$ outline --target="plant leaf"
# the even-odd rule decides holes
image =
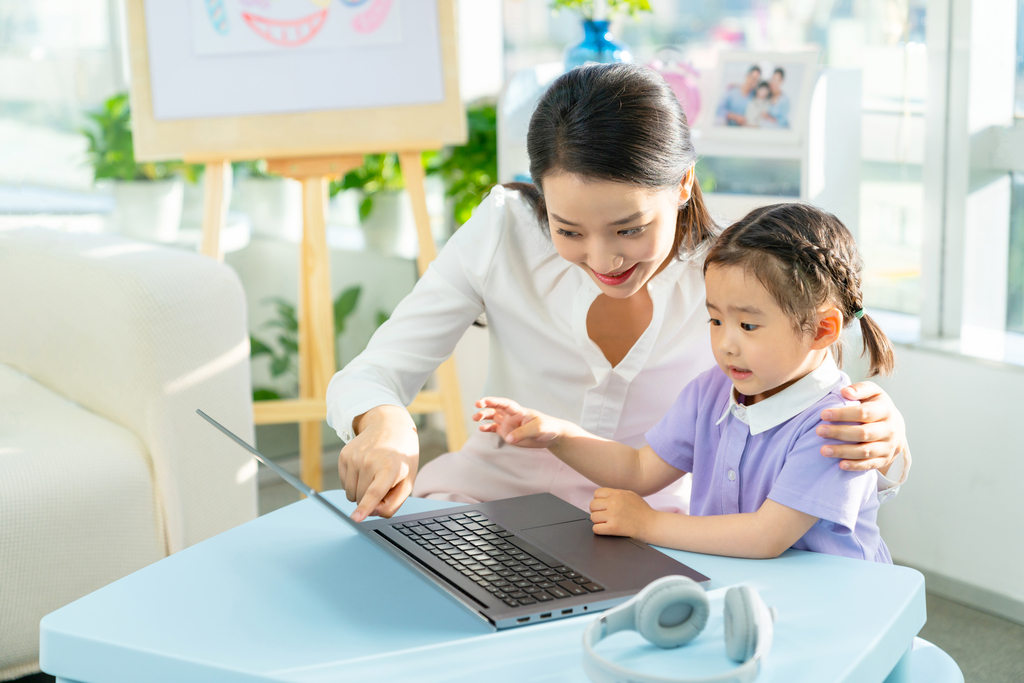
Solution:
[[[362,200],[359,207],[359,217],[360,221],[365,221],[372,211],[373,209],[373,196],[368,194]]]
[[[275,356],[272,361],[270,370],[273,377],[278,377],[288,371],[291,365],[290,359],[286,354],[281,356]]]
[[[263,387],[257,388],[254,387],[253,392],[253,401],[272,400],[277,400],[281,399],[281,395],[276,391],[272,389]]]
[[[250,357],[256,357],[262,355],[273,355],[273,350],[266,344],[260,340],[250,335]]]
[[[354,311],[357,305],[361,292],[361,286],[357,285],[344,290],[335,300],[333,305],[334,313],[334,324],[336,337],[343,333],[345,326],[345,321]]]
[[[296,338],[291,335],[283,334],[278,337],[277,341],[286,352],[284,356],[290,356],[298,353],[298,347]]]

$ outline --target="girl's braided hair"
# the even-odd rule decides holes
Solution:
[[[757,208],[724,231],[709,251],[704,264],[704,273],[711,266],[739,265],[755,276],[782,309],[794,322],[797,329],[810,334],[815,333],[814,316],[824,305],[833,305],[842,312],[846,328],[863,309],[861,274],[862,265],[853,237],[840,220],[830,213],[805,204],[789,203]],[[872,317],[861,313],[860,324],[865,353],[869,354],[871,375],[891,373],[894,367],[894,348]],[[842,346],[837,344],[833,347],[838,365],[842,365]]]

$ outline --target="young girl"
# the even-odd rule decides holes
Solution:
[[[712,348],[718,367],[707,370],[686,386],[666,416],[646,434],[648,444],[639,450],[589,434],[573,424],[526,408],[506,399],[482,398],[475,420],[491,419],[479,429],[500,434],[509,444],[548,449],[572,468],[600,485],[590,506],[595,533],[636,537],[652,544],[697,552],[753,558],[775,557],[790,547],[889,563],[891,558],[875,524],[878,504],[876,472],[848,472],[837,462],[820,457],[822,411],[847,405],[839,392],[850,380],[841,370],[841,330],[858,318],[872,374],[891,372],[894,363],[892,344],[863,310],[858,257],[853,237],[835,216],[802,204],[782,204],[757,209],[725,231],[709,250],[704,266]],[[689,516],[655,511],[640,497],[664,487],[688,472],[694,473]]]
[[[747,105],[745,116],[746,121],[745,125],[751,127],[760,127],[764,124],[764,120],[771,106],[771,90],[768,81],[762,81],[758,85],[752,97]]]

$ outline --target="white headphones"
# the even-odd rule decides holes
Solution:
[[[703,630],[709,618],[710,606],[705,590],[689,577],[670,576],[653,581],[630,600],[608,611],[587,627],[583,637],[583,663],[586,674],[596,683],[665,683],[669,681],[684,683],[749,683],[757,677],[762,659],[766,657],[772,643],[775,612],[766,606],[755,589],[747,586],[732,587],[726,593],[724,603],[726,654],[742,666],[724,674],[710,677],[669,679],[639,674],[612,663],[597,654],[593,649],[602,639],[618,631],[635,630],[656,646],[663,648],[675,648],[690,642]]]

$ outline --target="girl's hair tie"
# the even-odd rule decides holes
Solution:
[[[865,312],[863,308],[857,310],[854,314],[854,318],[860,319],[863,317]]]

